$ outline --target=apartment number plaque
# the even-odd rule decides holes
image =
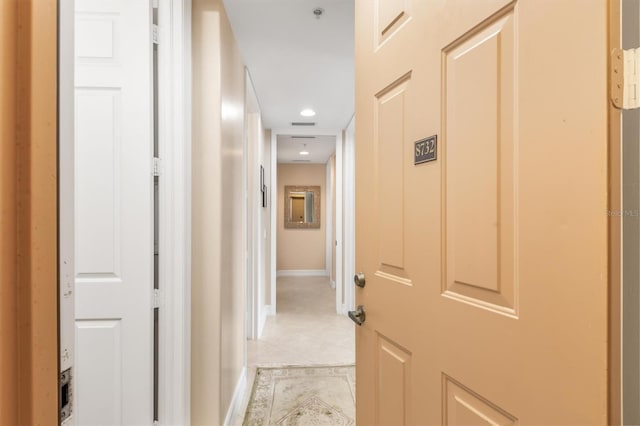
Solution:
[[[434,135],[415,142],[414,159],[414,165],[416,165],[428,162],[435,161],[437,158],[437,135]]]

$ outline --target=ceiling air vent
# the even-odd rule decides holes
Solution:
[[[293,160],[293,162],[311,162],[311,160],[299,160],[295,159],[297,160]]]
[[[317,124],[314,122],[292,122],[291,125],[294,126],[314,126]]]
[[[314,139],[317,137],[315,136],[291,136],[292,139]]]

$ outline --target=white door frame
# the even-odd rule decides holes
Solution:
[[[161,296],[160,305],[159,370],[159,421],[160,425],[190,424],[190,381],[191,337],[190,333],[191,309],[191,95],[191,0],[159,0],[158,18],[159,34],[158,56],[159,124],[159,146],[161,162],[160,205],[160,233],[159,250],[161,259],[159,268]]]
[[[348,311],[355,309],[355,289],[352,281],[355,273],[355,161],[355,114],[350,120],[345,130],[343,165],[343,207],[342,211],[343,229],[343,282],[345,286],[345,297],[342,314],[346,315]]]
[[[324,216],[326,233],[325,238],[325,254],[326,270],[330,280],[330,284],[333,289],[336,289],[336,285],[337,277],[332,277],[333,263],[333,247],[338,239],[338,235],[337,232],[334,240],[333,236],[333,229],[335,226],[332,215],[332,211],[334,207],[333,195],[331,184],[332,184],[331,167],[331,157],[325,166],[325,192],[326,196],[325,209],[326,213]],[[335,182],[335,190],[337,191],[337,182]],[[334,167],[337,174],[337,168],[334,163]],[[337,260],[337,252],[336,254],[336,262]],[[335,198],[337,199],[337,192]]]
[[[261,111],[249,70],[245,68],[245,106],[244,139],[244,168],[246,199],[246,230],[247,234],[246,267],[247,271],[246,292],[247,301],[246,333],[248,339],[257,339],[261,336],[265,323],[266,316],[262,292],[264,277],[263,266],[265,261],[263,250],[263,229],[261,216],[262,210],[262,202],[259,198],[260,174],[260,167],[262,163],[263,143]]]
[[[268,309],[269,314],[275,315],[276,311],[277,267],[277,233],[278,219],[277,215],[278,201],[277,166],[277,135],[318,135],[335,136],[336,141],[336,221],[335,225],[337,242],[336,249],[336,312],[345,315],[349,307],[354,303],[348,286],[343,299],[342,290],[344,283],[351,281],[342,279],[344,273],[343,248],[344,244],[343,221],[344,213],[343,204],[344,194],[349,205],[349,198],[353,198],[353,191],[345,194],[344,190],[343,175],[344,168],[343,159],[343,131],[316,129],[289,129],[273,129],[271,135],[271,177],[270,184],[272,189],[271,194],[271,254],[271,280],[270,284],[271,298],[271,304]],[[346,164],[347,170],[353,170],[354,164]],[[348,245],[354,247],[353,240]]]
[[[75,128],[75,54],[74,50],[75,32],[75,0],[60,0],[59,5],[59,19],[58,34],[59,40],[58,63],[58,159],[59,181],[58,185],[59,209],[58,219],[59,249],[59,289],[59,373],[71,368],[71,389],[75,388],[74,380],[75,370],[74,354],[75,350],[75,202],[74,186],[75,176],[74,160],[75,156],[75,144],[74,140]],[[75,421],[73,413],[61,424],[65,425],[74,425]]]
[[[162,290],[160,318],[160,367],[159,412],[160,424],[190,424],[190,310],[191,167],[191,0],[159,0],[159,25],[160,29],[159,60],[159,133],[162,164],[162,182],[160,196],[160,249],[163,260],[160,265],[160,282]],[[60,241],[61,254],[60,258],[61,306],[60,325],[62,340],[61,369],[73,366],[73,345],[75,330],[73,308],[73,297],[64,298],[68,289],[73,296],[74,289],[65,286],[68,277],[72,285],[75,274],[73,265],[74,253],[73,220],[74,164],[74,88],[73,81],[74,59],[73,53],[75,12],[73,0],[61,0],[59,27],[61,46],[59,54],[59,66],[65,78],[60,77],[59,112],[60,116],[59,157],[61,173],[59,187],[61,202]],[[72,416],[65,425],[75,424]]]

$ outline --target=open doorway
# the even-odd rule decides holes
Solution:
[[[275,279],[271,283],[275,310],[274,327],[270,330],[268,321],[263,340],[250,347],[250,356],[254,356],[257,363],[280,362],[290,364],[345,363],[354,362],[353,326],[343,314],[342,243],[342,174],[339,170],[342,162],[342,135],[291,135],[277,134],[273,137],[277,153],[272,182],[275,201],[272,206],[275,219]],[[289,348],[273,354],[263,350],[263,342],[268,342],[269,338],[292,340]],[[300,325],[299,333],[292,339],[287,319]],[[281,341],[277,347],[285,348]],[[252,347],[256,353],[251,354]]]
[[[336,297],[336,285],[338,281],[336,274],[337,249],[336,224],[337,215],[336,180],[336,137],[332,135],[277,135],[277,191],[278,201],[275,208],[277,219],[276,248],[276,277],[302,277],[307,276],[326,277],[327,283],[333,290],[337,308],[341,303]],[[276,307],[279,301],[276,281]]]
[[[353,306],[353,219],[349,221],[351,228],[346,228],[346,205],[353,205],[353,183],[348,182],[346,169],[353,168],[353,159],[346,161],[346,130],[352,120],[355,106],[354,69],[354,4],[348,0],[311,5],[294,0],[267,2],[256,0],[236,0],[223,2],[237,45],[247,70],[246,89],[245,135],[247,201],[247,309],[246,398],[253,388],[258,369],[284,365],[307,367],[324,365],[353,367],[355,360],[355,329],[346,312]],[[244,406],[233,410],[245,413]]]

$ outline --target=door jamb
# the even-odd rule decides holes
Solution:
[[[609,219],[609,246],[608,250],[609,264],[608,272],[609,290],[608,312],[609,318],[608,333],[609,337],[608,348],[608,423],[612,425],[622,425],[622,377],[621,358],[622,354],[621,325],[621,252],[622,238],[621,221],[614,217]],[[621,211],[622,207],[621,178],[621,114],[609,101],[609,158],[608,162],[609,182],[608,205],[610,211]],[[621,0],[610,0],[609,5],[609,51],[621,47]]]
[[[348,285],[351,281],[355,273],[355,161],[355,114],[350,120],[345,129],[343,143],[344,147],[343,166],[343,203],[342,210],[343,230],[342,234],[343,244],[343,281],[346,287],[344,292],[345,296],[342,314],[347,315],[348,310],[355,310],[355,290],[353,285]]]
[[[75,344],[75,200],[74,188],[75,176],[74,160],[75,152],[75,112],[75,86],[74,82],[75,70],[74,44],[75,36],[75,12],[73,0],[60,0],[58,15],[58,164],[58,195],[59,199],[58,210],[58,245],[59,249],[58,266],[59,351],[58,374],[71,368],[70,381],[70,388],[74,390]],[[75,423],[72,409],[71,414],[61,425],[71,425]]]
[[[158,17],[159,34],[158,61],[159,150],[162,163],[160,193],[160,236],[159,247],[162,260],[159,267],[161,295],[160,299],[159,418],[160,424],[190,424],[190,380],[191,338],[190,334],[191,304],[190,296],[191,258],[191,6],[192,0],[159,0]]]
[[[336,242],[331,242],[336,245],[336,258],[335,262],[336,278],[336,313],[346,315],[345,308],[345,296],[344,286],[346,282],[342,279],[344,262],[343,253],[344,238],[343,237],[343,220],[344,216],[343,201],[344,186],[343,185],[343,143],[344,131],[340,130],[339,134],[336,137],[336,142],[335,155],[336,195],[335,199],[336,203],[334,207],[336,211],[336,220],[333,225],[335,228]]]
[[[160,250],[166,260],[160,264],[160,281],[162,290],[160,322],[160,377],[159,414],[161,424],[190,424],[190,310],[191,179],[191,0],[160,0],[159,15],[160,38],[159,51],[159,119],[160,156],[164,159],[162,170],[163,183],[160,190],[160,225],[161,231]],[[63,52],[65,45],[61,43],[60,70],[66,70],[67,78],[61,80],[60,112],[61,150],[65,151],[65,158],[73,158],[73,120],[73,96],[66,96],[69,80],[73,91],[73,75],[74,63],[73,52]],[[73,220],[73,203],[69,202],[68,185],[73,189],[73,168],[60,167],[61,201],[67,200],[61,207],[61,222],[65,218]],[[75,13],[72,0],[62,0],[61,5],[61,40],[67,40],[73,37],[73,25],[62,25],[63,20],[73,22]],[[73,336],[68,336],[63,332],[70,327],[75,330],[72,305],[65,304],[65,311],[60,318],[61,337],[73,340]],[[67,242],[61,241],[61,263],[67,258],[73,260],[73,247],[69,253]],[[75,275],[72,262],[60,270],[61,278],[70,273],[72,282]],[[73,229],[61,228],[61,240],[73,238]],[[73,350],[66,361],[62,352],[60,368],[73,364]]]
[[[277,229],[278,197],[277,174],[277,131],[272,129],[271,133],[270,178],[270,184],[271,189],[270,200],[270,226],[271,230],[270,235],[270,295],[270,303],[266,308],[267,315],[275,315],[277,307],[276,302],[277,258]]]

